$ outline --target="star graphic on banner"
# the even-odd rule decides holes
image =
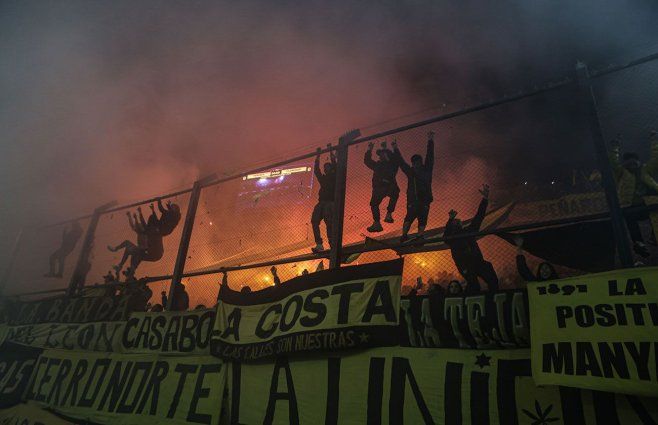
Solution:
[[[369,335],[363,332],[359,334],[360,342],[363,343],[367,343],[369,338]]]
[[[481,368],[482,369],[486,366],[491,366],[490,359],[491,361],[491,357],[483,353],[477,356],[476,355],[476,360],[475,364]]]

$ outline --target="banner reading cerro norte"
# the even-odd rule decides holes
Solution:
[[[234,291],[225,286],[220,290],[216,321],[211,344],[211,353],[222,358],[247,361],[271,357],[286,353],[326,350],[332,351],[377,346],[397,345],[400,298],[400,286],[403,264],[403,259],[392,261],[328,270],[294,278],[282,285],[247,294]]]
[[[531,329],[533,376],[539,385],[552,384],[606,391],[658,397],[658,267],[620,270],[548,282],[529,284],[528,292],[531,317]]]

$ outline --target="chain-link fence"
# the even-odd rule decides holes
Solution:
[[[592,119],[589,81],[596,97],[600,130],[606,140],[621,139],[623,151],[638,153],[640,163],[650,163],[649,132],[658,127],[658,100],[653,89],[658,81],[658,62],[655,55],[628,66],[596,72],[588,82],[572,77],[439,116],[418,116],[418,121],[396,129],[370,128],[367,135],[343,145],[324,146],[318,165],[313,152],[272,166],[201,185],[182,194],[162,199],[180,206],[179,222],[165,235],[160,235],[161,254],[141,259],[130,272],[132,254],[121,264],[127,247],[146,247],[150,253],[149,239],[140,239],[138,206],[143,210],[145,228],[151,218],[150,201],[101,213],[92,240],[86,284],[156,276],[157,282],[149,281],[153,305],[162,303],[162,293],[168,294],[171,279],[182,282],[189,296],[189,307],[215,305],[220,284],[225,281],[231,288],[257,290],[330,265],[331,255],[343,266],[388,260],[402,256],[406,257],[403,284],[407,289],[418,283],[437,283],[447,289],[456,280],[461,287],[473,279],[484,288],[514,288],[544,272],[563,277],[628,265],[620,250],[625,244],[634,248],[633,261],[637,264],[658,264],[651,223],[650,200],[632,204],[624,223],[609,206],[612,188],[606,185],[607,158],[601,154],[602,140],[597,136],[598,121]],[[53,227],[46,231],[25,233],[6,285],[7,294],[67,286],[75,259],[84,254],[71,249],[62,278],[45,278],[50,252],[56,249],[63,229]],[[325,208],[342,190],[321,189],[326,164],[331,162],[329,151],[338,153],[347,148],[347,180],[335,183],[346,192],[340,257],[336,246],[330,247],[327,227],[339,226],[338,211]],[[614,222],[631,233],[631,241],[615,232]],[[184,225],[188,205],[197,205],[189,225]],[[406,237],[402,238],[405,217],[415,218]],[[643,240],[638,241],[635,224],[639,225]],[[540,268],[541,263],[552,263],[553,270]],[[621,169],[612,169],[613,177],[620,178]],[[324,252],[313,254],[321,241]],[[657,195],[650,188],[639,195]],[[155,217],[163,216],[155,202]],[[430,137],[433,141],[433,152],[428,152]],[[419,217],[423,233],[418,236]]]

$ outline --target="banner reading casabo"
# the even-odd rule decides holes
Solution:
[[[528,285],[531,322],[533,377],[539,385],[549,384],[656,397],[658,393],[658,267],[620,270]]]
[[[398,325],[400,301],[400,286],[403,262],[398,260],[323,271],[295,278],[278,286],[255,292],[245,294],[223,287],[220,291],[216,322],[211,343],[211,352],[218,357],[246,361],[267,358],[286,353],[327,350],[331,351],[378,346],[398,345]]]

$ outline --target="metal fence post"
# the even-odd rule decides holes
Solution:
[[[336,180],[334,200],[333,222],[332,237],[333,243],[330,254],[330,268],[339,268],[341,263],[345,205],[347,170],[349,143],[361,135],[359,130],[354,130],[347,133],[339,139],[336,157],[337,162],[336,169]]]
[[[24,229],[20,228],[16,236],[12,250],[11,256],[9,261],[5,269],[4,273],[0,282],[0,297],[3,294],[6,284],[10,277],[20,246],[22,239]]]
[[[217,178],[215,174],[205,178],[195,181],[192,190],[188,204],[184,225],[181,236],[179,247],[169,290],[166,309],[170,310],[174,302],[175,290],[176,285],[181,281],[184,270],[196,214],[203,185]]]
[[[603,186],[610,214],[613,233],[620,262],[623,268],[633,267],[633,255],[629,243],[629,239],[623,215],[619,201],[616,184],[609,158],[609,147],[604,137],[600,122],[595,95],[592,87],[587,65],[579,61],[576,65],[576,73],[582,101],[585,108],[596,153],[599,168],[601,172]]]
[[[66,295],[71,296],[75,294],[77,290],[84,286],[86,278],[91,266],[89,258],[92,250],[96,231],[101,214],[118,203],[115,201],[111,201],[95,209],[91,217],[90,222],[87,228],[84,241],[73,273],[67,291]]]

